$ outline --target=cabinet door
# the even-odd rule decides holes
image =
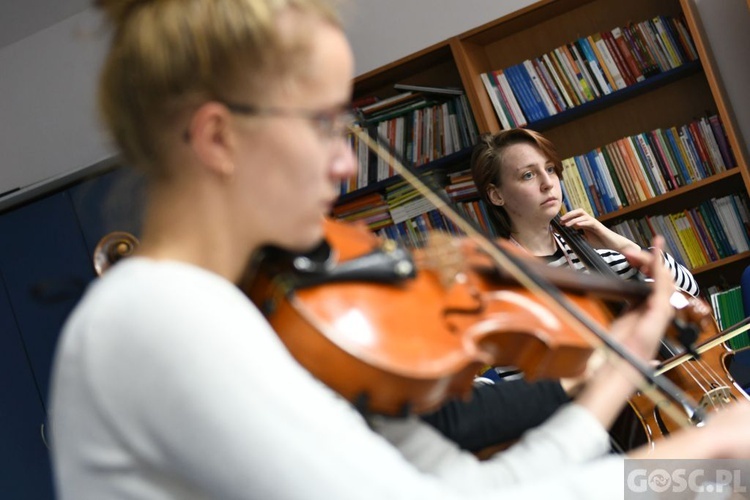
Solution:
[[[49,385],[50,368],[55,346],[62,324],[80,297],[85,287],[95,277],[93,266],[87,254],[82,234],[69,195],[63,191],[6,213],[0,216],[0,267],[4,275],[10,302],[42,401],[46,404]]]
[[[42,437],[42,426],[45,421],[45,413],[38,393],[9,301],[4,282],[0,274],[0,491],[5,499],[53,499],[49,456]]]
[[[137,237],[140,235],[140,225],[143,202],[144,190],[142,179],[130,169],[120,168],[88,180],[68,189],[91,259],[93,252],[101,238],[112,231],[126,231]]]

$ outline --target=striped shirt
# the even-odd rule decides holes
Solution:
[[[679,289],[695,297],[699,292],[699,287],[697,282],[690,271],[677,261],[667,252],[662,252],[663,261],[671,272],[676,285]],[[611,269],[624,279],[644,279],[644,275],[630,265],[624,255],[616,251],[608,249],[595,249]],[[556,254],[544,257],[552,267],[568,266],[577,271],[589,272],[578,257],[559,235],[553,233],[559,244]]]

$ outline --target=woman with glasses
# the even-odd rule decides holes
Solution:
[[[105,122],[127,162],[144,170],[150,179],[141,244],[134,255],[117,263],[90,287],[64,327],[55,360],[52,394],[52,456],[59,499],[332,499],[605,498],[622,494],[622,462],[606,456],[605,424],[633,387],[621,371],[606,369],[579,397],[505,455],[481,464],[414,417],[366,421],[356,409],[298,364],[261,314],[237,287],[253,252],[268,244],[292,251],[308,251],[323,238],[323,220],[335,200],[340,181],[355,172],[355,160],[343,135],[348,125],[353,66],[351,50],[329,1],[319,0],[99,0],[99,4],[113,24],[113,38],[100,80],[99,99]],[[672,281],[656,266],[654,293],[644,305],[612,326],[638,355],[648,359],[671,313],[667,300]],[[701,447],[702,456],[736,455],[750,444],[745,437]],[[720,419],[717,429],[732,433],[750,412],[744,407]],[[701,428],[673,438],[664,450],[683,450],[691,437],[710,436]],[[651,271],[655,261],[645,254],[637,262]]]

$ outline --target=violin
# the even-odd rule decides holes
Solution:
[[[275,248],[264,249],[255,258],[240,286],[269,321],[293,356],[314,375],[364,412],[398,415],[431,411],[448,398],[469,396],[475,374],[481,366],[508,364],[518,366],[530,378],[557,378],[581,375],[593,350],[591,341],[578,333],[569,323],[541,303],[536,295],[496,266],[483,250],[469,240],[447,239],[410,252],[388,240],[382,241],[365,228],[330,220],[324,225],[325,239],[323,246],[306,255],[291,254]],[[583,275],[567,269],[553,268],[521,254],[530,268],[545,275],[553,285],[565,290],[565,297],[601,328],[608,326],[612,318],[604,298],[642,300],[651,290],[645,283],[616,281],[597,275]],[[507,251],[518,251],[506,243]]]
[[[706,412],[719,411],[739,399],[750,398],[735,382],[729,371],[728,365],[733,353],[726,342],[716,340],[727,335],[720,333],[710,307],[703,301],[678,290],[672,303],[678,303],[676,319],[672,325],[672,338],[680,339],[681,343],[676,343],[668,336],[663,340],[659,353],[661,364],[656,373],[666,376],[698,402],[699,407]],[[682,423],[663,413],[663,405],[670,402],[652,400],[638,390],[629,400],[628,405],[618,418],[610,431],[613,445],[622,452],[647,444],[653,447],[659,438],[667,436],[681,427]],[[558,216],[552,222],[553,226],[589,270],[606,275],[618,276],[581,234],[563,225]],[[691,418],[687,419],[693,423],[699,423]],[[690,410],[685,411],[687,418]]]

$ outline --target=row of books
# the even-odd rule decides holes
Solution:
[[[718,115],[710,115],[681,126],[655,130],[626,137],[583,154],[562,160],[564,198],[567,209],[579,206],[596,217],[658,196],[734,167],[736,163]]]
[[[668,251],[678,261],[690,269],[696,268],[729,256],[750,251],[750,213],[747,196],[734,194],[705,201],[695,207],[671,214],[648,216],[641,218],[627,220],[611,226],[613,230],[645,247],[649,245],[657,233],[664,236]]]
[[[694,44],[683,18],[658,17],[578,38],[536,58],[528,59],[516,65],[483,73],[480,76],[503,129],[520,127],[597,99],[642,81],[651,76],[679,67],[688,62],[699,60]]]
[[[741,287],[737,286],[724,290],[709,290],[708,293],[710,303],[719,328],[723,331],[743,321],[747,315],[744,306]],[[750,335],[744,333],[729,340],[728,344],[734,350],[750,347]]]
[[[370,137],[379,137],[401,161],[412,166],[420,166],[473,146],[478,138],[478,131],[464,94],[441,100],[423,93],[407,92],[413,100],[399,101],[395,107],[378,108],[381,113],[374,115],[367,115],[362,127],[366,128]],[[341,193],[345,194],[391,177],[396,173],[388,162],[372,151],[365,142],[360,140],[355,134],[351,136],[351,145],[357,156],[358,168],[356,175],[342,183]]]

